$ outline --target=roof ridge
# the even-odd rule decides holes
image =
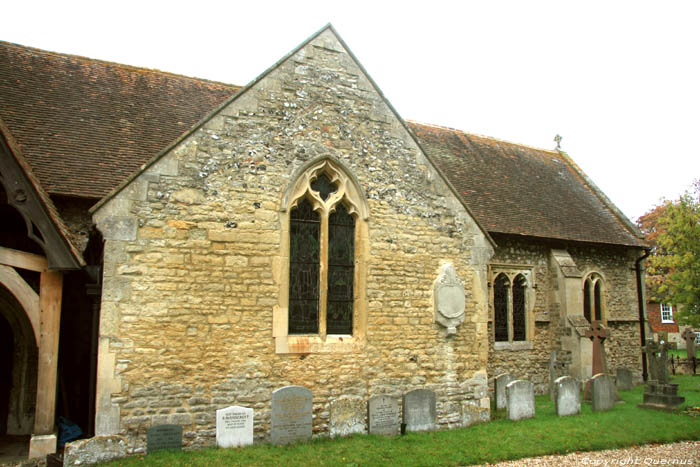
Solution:
[[[153,68],[144,67],[122,63],[79,55],[52,51],[35,47],[0,40],[0,46],[4,47],[8,46],[24,50],[65,59],[73,59],[95,63],[95,62],[139,72],[154,72],[160,74],[197,81],[223,85],[229,87],[242,88],[243,86],[210,79],[176,73]]]
[[[491,136],[470,132],[456,128],[436,124],[426,123],[408,119],[406,120],[409,124],[413,124],[457,132],[468,136],[472,136],[510,145],[549,153],[556,156],[562,152],[555,149],[548,149],[515,142]]]

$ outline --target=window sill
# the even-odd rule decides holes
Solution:
[[[494,342],[494,350],[509,350],[513,351],[520,350],[532,350],[532,345],[530,341],[518,341],[516,342]]]
[[[278,354],[298,354],[321,353],[350,353],[356,351],[360,345],[360,339],[349,335],[330,335],[326,337],[325,341],[318,336],[300,335],[275,336],[275,352]]]

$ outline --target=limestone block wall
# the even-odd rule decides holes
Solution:
[[[642,254],[636,249],[606,246],[557,245],[545,241],[525,240],[499,235],[494,237],[498,245],[490,264],[510,264],[534,267],[536,280],[535,302],[531,319],[535,321],[535,332],[527,348],[497,349],[494,342],[493,325],[493,305],[491,301],[489,312],[489,378],[506,371],[533,382],[538,393],[547,392],[549,383],[549,366],[551,351],[562,350],[561,337],[570,335],[573,331],[561,314],[561,305],[554,297],[558,286],[555,272],[547,259],[552,248],[567,249],[584,278],[591,272],[601,274],[605,280],[604,306],[607,324],[611,337],[605,341],[608,367],[614,373],[617,367],[629,368],[641,379],[641,358],[634,260]]]
[[[415,388],[430,388],[437,392],[438,423],[442,428],[462,425],[464,400],[488,408],[486,365],[488,352],[486,265],[493,251],[488,241],[361,70],[330,30],[326,30],[262,77],[144,171],[94,213],[94,219],[105,239],[104,285],[100,329],[97,434],[125,434],[133,450],[143,448],[147,427],[162,423],[182,424],[187,446],[213,445],[215,438],[215,410],[233,404],[255,408],[255,437],[268,440],[271,391],[286,385],[300,385],[313,390],[314,434],[328,434],[329,401],[342,396],[400,395]],[[356,177],[367,199],[369,210],[364,248],[367,252],[364,285],[357,293],[364,304],[364,329],[347,343],[295,353],[277,353],[273,336],[273,314],[287,309],[280,298],[289,280],[282,276],[284,232],[280,210],[283,194],[303,164],[329,156]],[[466,289],[466,319],[452,338],[434,321],[433,284],[443,263],[452,262]]]

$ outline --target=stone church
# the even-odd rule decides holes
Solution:
[[[505,370],[533,382],[541,393],[547,390],[552,357],[567,363],[565,371],[581,380],[591,376],[591,342],[584,336],[592,320],[601,320],[611,334],[606,343],[608,370],[626,366],[641,375],[639,275],[645,247],[641,234],[563,151],[533,148],[437,126],[403,121],[331,25],[326,26],[244,87],[19,46],[0,42],[0,212],[0,352],[0,434],[27,435],[32,457],[55,451],[58,415],[74,421],[89,435],[124,434],[133,450],[143,448],[147,428],[164,423],[181,425],[187,447],[214,445],[216,409],[237,404],[255,409],[255,439],[269,440],[271,391],[286,385],[301,385],[313,391],[314,434],[328,434],[329,402],[339,397],[399,396],[413,389],[428,388],[437,394],[437,421],[441,428],[459,427],[490,416],[489,379]]]

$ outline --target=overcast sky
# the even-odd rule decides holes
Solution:
[[[27,0],[4,3],[0,40],[61,52],[157,69],[241,85],[246,84],[330,21],[404,119],[447,126],[522,144],[553,149],[555,134],[563,135],[562,147],[625,214],[634,220],[664,198],[674,199],[700,177],[700,145],[695,141],[700,131],[700,1],[502,1],[425,2],[340,1],[190,1],[40,2]]]

